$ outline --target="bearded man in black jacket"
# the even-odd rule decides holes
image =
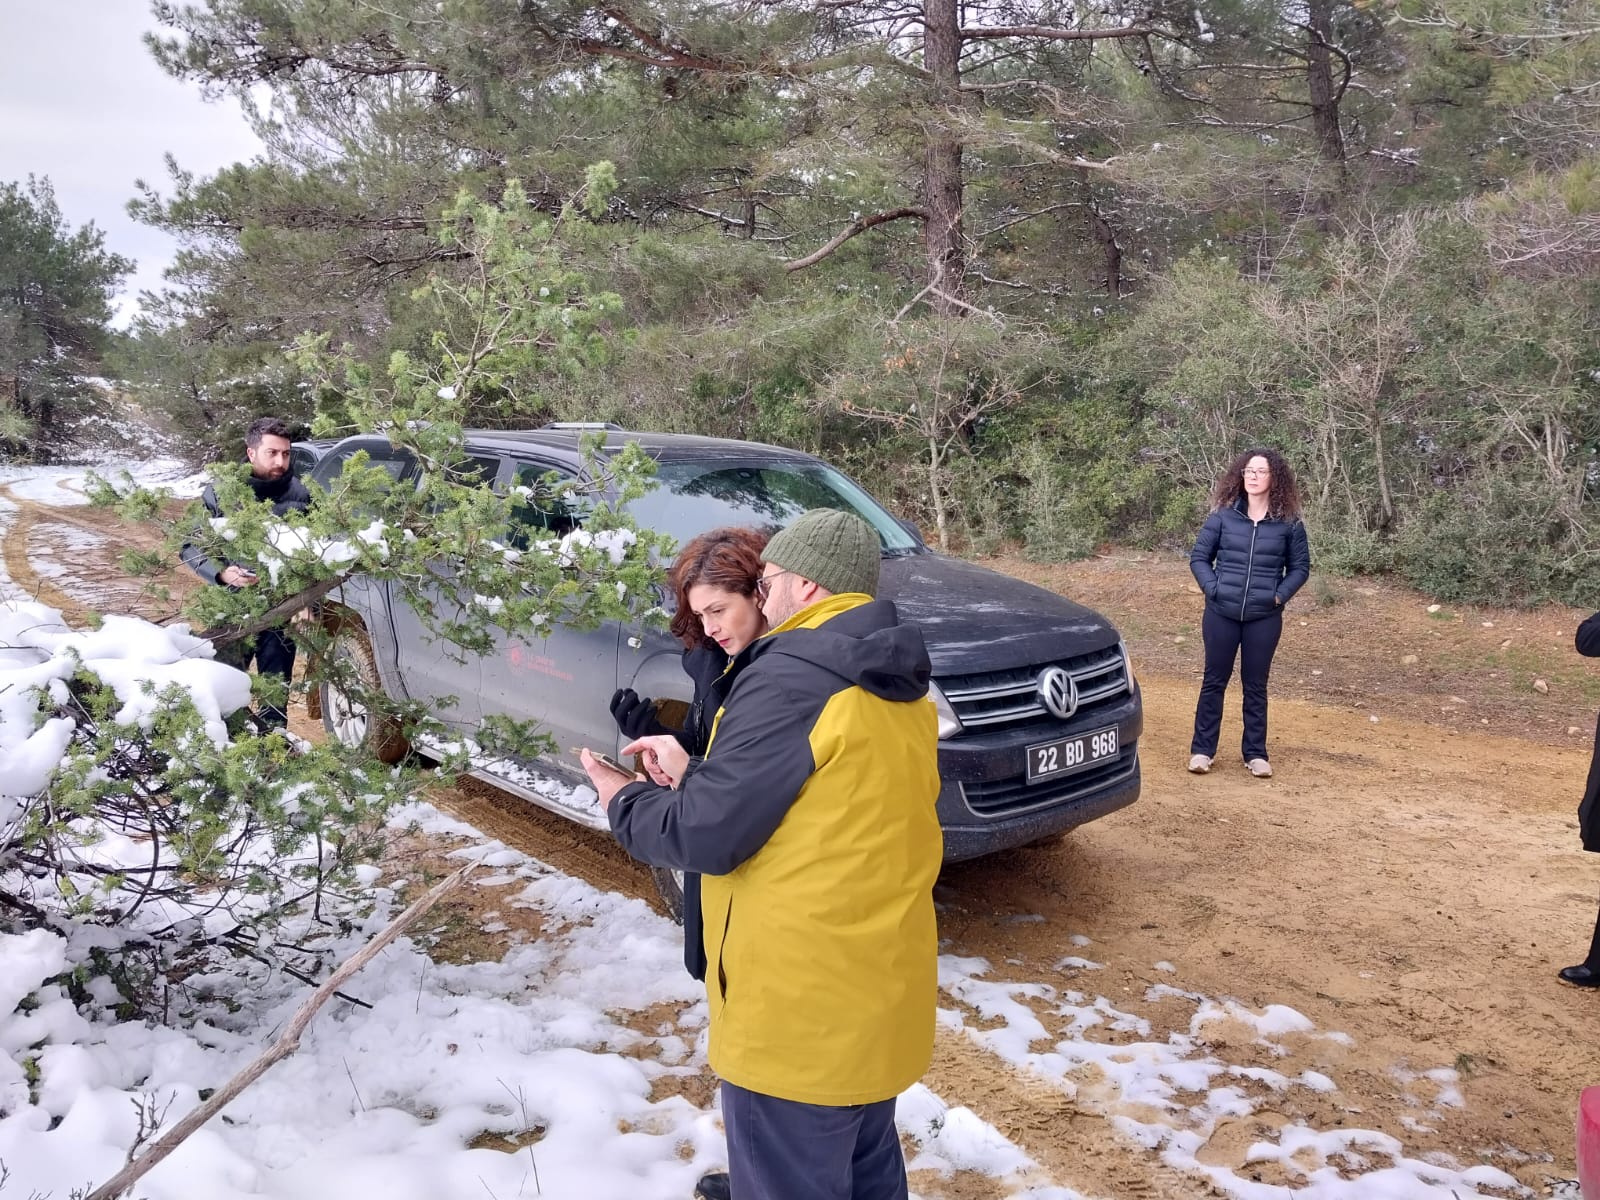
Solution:
[[[279,417],[262,417],[253,421],[246,432],[246,457],[252,468],[248,483],[257,502],[270,502],[275,516],[309,507],[310,493],[293,472],[289,428]],[[219,658],[247,671],[253,659],[259,673],[277,675],[289,685],[297,650],[286,626],[278,626],[222,647]],[[226,560],[215,562],[194,544],[184,544],[179,555],[205,582],[236,589],[256,586],[260,575],[248,565]],[[284,728],[288,714],[276,706],[264,704],[259,718],[269,727]],[[201,498],[208,512],[216,519],[225,516],[211,484],[206,485]]]

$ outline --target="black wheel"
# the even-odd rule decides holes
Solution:
[[[675,923],[681,926],[684,922],[683,872],[665,868],[651,867],[651,875],[656,885],[667,914]]]
[[[329,734],[345,746],[365,749],[384,764],[398,763],[409,752],[409,744],[398,724],[392,717],[371,712],[363,698],[349,694],[332,682],[325,681],[318,687],[322,720]],[[366,634],[359,626],[348,625],[337,632],[329,652],[331,661],[352,671],[367,690],[381,692],[382,686],[374,654]]]

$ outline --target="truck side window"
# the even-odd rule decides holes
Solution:
[[[574,476],[541,463],[518,463],[510,487],[512,497],[511,516],[512,520],[511,541],[516,548],[525,549],[532,540],[561,537],[581,526],[585,514],[582,498],[565,494],[562,484],[575,482]]]
[[[493,457],[467,456],[445,469],[443,475],[448,481],[459,486],[471,488],[488,488],[493,486],[499,467],[499,461]],[[443,502],[439,501],[433,506],[436,511],[443,507]]]
[[[416,463],[409,452],[380,444],[348,446],[323,457],[312,471],[308,482],[314,483],[325,490],[330,489],[348,461],[360,452],[365,451],[368,457],[368,465],[382,469],[396,482],[414,478]]]
[[[479,487],[487,487],[493,485],[498,469],[498,460],[492,457],[468,456],[450,468],[447,474],[451,481],[464,486]]]

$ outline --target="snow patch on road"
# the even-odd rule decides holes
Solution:
[[[1225,1061],[1212,1047],[1246,1043],[1280,1058],[1290,1053],[1286,1038],[1350,1045],[1347,1033],[1318,1030],[1312,1020],[1286,1005],[1269,1005],[1258,1011],[1229,998],[1215,999],[1160,983],[1146,990],[1145,1001],[1184,1000],[1197,1006],[1188,1028],[1155,1042],[1146,1019],[1117,1009],[1109,1000],[1034,982],[994,980],[987,960],[943,955],[938,981],[942,992],[976,1014],[982,1027],[969,1024],[963,1009],[941,1009],[940,1022],[1015,1067],[1056,1085],[1064,1094],[1103,1112],[1122,1134],[1178,1171],[1199,1173],[1236,1200],[1491,1200],[1502,1190],[1523,1191],[1514,1177],[1487,1164],[1464,1169],[1407,1155],[1401,1142],[1384,1132],[1344,1127],[1317,1129],[1292,1120],[1250,1144],[1238,1160],[1219,1165],[1200,1156],[1213,1134],[1226,1124],[1271,1109],[1274,1097],[1296,1087],[1324,1097],[1338,1091],[1335,1078],[1309,1069],[1293,1076],[1268,1068]],[[1455,1072],[1443,1067],[1422,1071],[1395,1069],[1402,1087],[1426,1081],[1437,1092],[1429,1116],[1461,1101]],[[1292,1184],[1265,1184],[1249,1177],[1272,1163]]]

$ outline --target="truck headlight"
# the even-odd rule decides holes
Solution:
[[[962,731],[962,724],[953,707],[937,685],[930,681],[929,686],[929,696],[934,703],[937,716],[938,739],[943,740],[954,736]]]
[[[1127,680],[1127,689],[1130,696],[1135,690],[1135,679],[1133,665],[1125,641],[1119,640],[1118,646],[1123,658]]]

